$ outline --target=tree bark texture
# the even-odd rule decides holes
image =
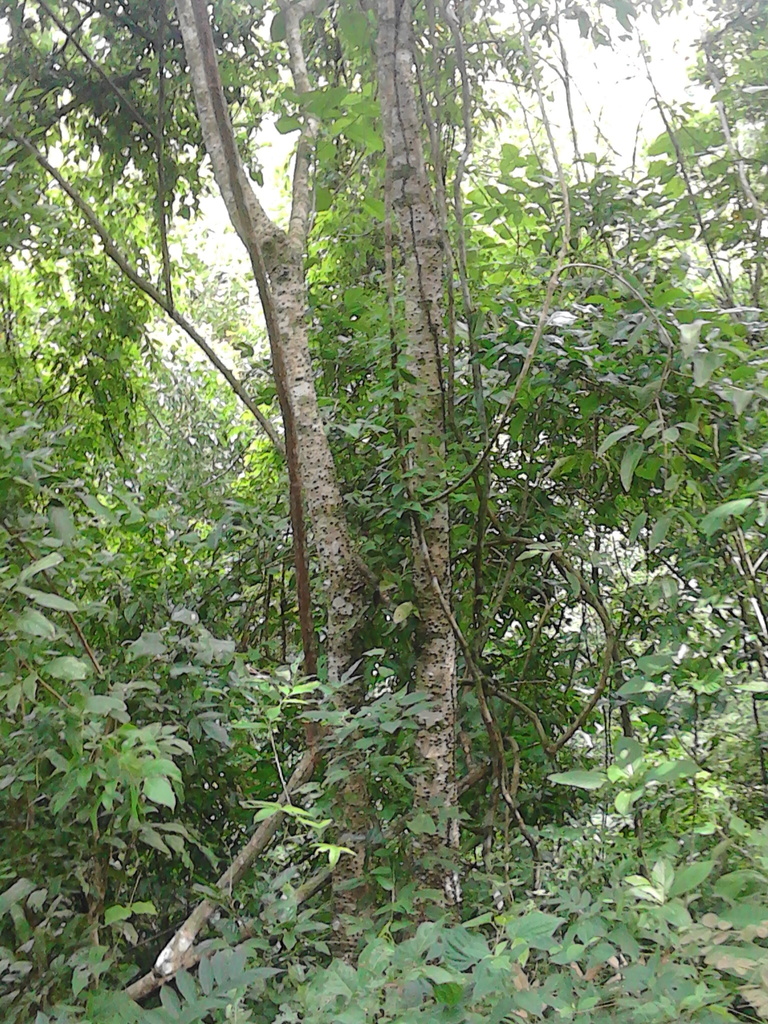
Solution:
[[[416,380],[409,394],[410,440],[412,447],[411,480],[417,489],[440,481],[445,459],[445,416],[442,371],[442,347],[445,334],[443,304],[444,287],[442,238],[424,158],[414,76],[413,12],[410,0],[378,0],[378,77],[385,149],[404,272],[405,348],[410,370]],[[420,623],[415,674],[415,685],[430,698],[430,710],[422,717],[416,740],[421,761],[416,796],[419,807],[437,817],[455,814],[457,799],[455,764],[457,690],[455,636],[438,595],[450,602],[451,585],[449,519],[447,501],[432,504],[430,517],[414,521],[412,533],[414,584]],[[458,842],[458,822],[453,817],[435,835],[422,837],[421,855],[440,854]],[[427,873],[428,881],[441,883],[449,903],[457,898],[455,876],[436,863]]]
[[[313,527],[328,603],[328,671],[330,680],[338,680],[349,667],[356,624],[366,608],[366,578],[350,538],[333,461],[318,406],[308,342],[307,299],[304,266],[305,235],[302,230],[287,234],[274,224],[263,209],[247,177],[237,147],[222,88],[206,4],[200,0],[179,0],[178,13],[203,135],[217,183],[234,226],[249,253],[265,314],[275,373],[285,426],[293,435],[301,491]]]
[[[318,405],[309,346],[306,279],[304,261],[311,204],[309,166],[309,151],[315,127],[309,118],[297,152],[290,226],[286,234],[265,213],[248,179],[237,146],[222,87],[206,0],[178,0],[179,19],[205,145],[213,166],[214,175],[234,227],[248,251],[264,311],[276,384],[286,435],[286,449],[292,496],[292,521],[296,503],[301,514],[306,504],[319,559],[327,608],[327,638],[325,649],[329,682],[342,684],[356,654],[355,640],[370,599],[368,575],[352,544],[333,460]],[[334,915],[339,939],[337,954],[352,957],[352,943],[346,941],[345,919],[356,915],[364,863],[363,838],[368,831],[369,811],[364,778],[353,750],[347,762],[348,778],[339,803],[344,816],[338,842],[351,850],[334,874]],[[309,87],[300,39],[300,21],[311,5],[298,2],[284,8],[294,83],[299,92]],[[350,686],[339,697],[340,704],[353,707],[357,695]]]

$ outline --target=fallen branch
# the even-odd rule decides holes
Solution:
[[[127,987],[125,993],[136,1001],[144,997],[186,965],[185,958],[193,946],[197,935],[216,911],[216,903],[206,898],[193,911],[158,956],[151,971]],[[268,845],[278,828],[284,816],[283,812],[279,811],[261,823],[247,844],[241,850],[216,883],[216,889],[226,893],[231,893],[255,859]],[[317,758],[315,751],[310,750],[305,753],[285,786],[285,794],[281,795],[278,802],[284,805],[287,797],[311,777]]]
[[[145,975],[126,989],[126,994],[138,1002],[172,980],[174,975],[161,976],[152,971]],[[220,947],[219,941],[211,939],[189,948],[181,958],[177,970],[189,970],[196,966],[204,959],[211,957]],[[319,871],[296,889],[293,895],[296,905],[300,905],[327,885],[332,877],[332,869],[326,868]],[[243,924],[239,931],[240,942],[233,948],[238,949],[258,932],[263,925],[257,918]]]

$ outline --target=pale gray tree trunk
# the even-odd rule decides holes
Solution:
[[[236,143],[221,84],[206,0],[178,0],[178,14],[205,146],[232,223],[248,251],[263,306],[286,433],[287,459],[295,458],[293,469],[311,522],[320,565],[327,610],[327,638],[325,646],[329,682],[341,684],[355,658],[355,639],[371,598],[371,579],[352,544],[333,460],[318,405],[308,340],[307,289],[304,263],[311,206],[310,159],[316,124],[308,117],[297,149],[289,229],[284,233],[265,213],[248,179]],[[354,852],[344,857],[334,874],[335,895],[334,904],[338,954],[351,957],[353,949],[343,922],[355,914],[361,894],[369,811],[365,782],[353,750],[348,756],[347,777],[339,803],[341,814],[339,842]],[[300,20],[314,8],[311,0],[283,6],[291,68],[298,92],[310,89],[301,42]],[[340,706],[353,706],[358,696],[350,685],[339,697]]]
[[[422,147],[420,118],[416,101],[411,3],[407,0],[378,0],[378,61],[380,102],[391,199],[399,231],[399,246],[404,269],[405,351],[416,383],[411,386],[408,407],[411,424],[409,439],[413,446],[411,477],[416,490],[430,483],[439,489],[445,457],[445,412],[441,365],[445,333],[443,303],[444,288],[442,239]],[[419,623],[415,685],[430,697],[430,711],[423,717],[416,739],[421,761],[417,785],[417,806],[443,821],[435,836],[420,839],[425,860],[458,844],[458,825],[454,817],[457,800],[455,765],[456,708],[457,695],[455,638],[446,610],[451,592],[449,515],[446,500],[433,503],[427,516],[414,518],[412,533],[414,581]],[[454,875],[437,861],[426,871],[429,882],[441,884],[450,903],[456,898]]]

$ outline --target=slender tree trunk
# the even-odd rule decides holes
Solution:
[[[276,384],[286,435],[286,451],[292,496],[292,521],[294,532],[303,528],[297,521],[306,504],[320,563],[327,610],[326,658],[329,682],[342,685],[356,656],[355,640],[370,600],[370,577],[354,548],[347,523],[333,459],[318,405],[308,341],[307,292],[304,258],[311,205],[309,165],[315,126],[309,116],[297,152],[289,232],[280,231],[263,209],[247,177],[237,147],[222,88],[206,0],[178,0],[178,12],[202,133],[216,179],[232,223],[248,251],[264,311]],[[338,841],[351,850],[334,873],[337,953],[351,958],[353,943],[348,939],[345,918],[355,914],[363,888],[364,840],[368,830],[369,812],[364,776],[353,750],[347,762],[347,780],[338,803],[344,816]],[[310,88],[301,45],[300,19],[312,9],[311,0],[285,5],[286,33],[295,86],[300,92]],[[349,683],[339,694],[339,704],[350,709],[360,698]]]
[[[416,487],[431,483],[439,487],[445,458],[445,412],[441,364],[445,334],[443,304],[443,257],[441,233],[425,163],[414,81],[413,13],[410,0],[378,0],[378,52],[379,86],[386,156],[404,269],[405,349],[415,381],[409,396],[410,440],[413,447],[411,478]],[[429,696],[431,706],[418,729],[417,746],[421,762],[417,786],[417,804],[439,822],[436,836],[420,836],[420,856],[425,882],[444,889],[448,903],[457,899],[455,875],[441,862],[446,849],[457,845],[455,749],[457,692],[455,638],[440,597],[450,604],[450,537],[447,501],[432,504],[429,517],[414,517],[412,532],[414,584],[420,623],[414,684]]]

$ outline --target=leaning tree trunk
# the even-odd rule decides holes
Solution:
[[[410,391],[409,410],[412,453],[411,479],[417,488],[431,483],[439,487],[445,455],[445,413],[441,366],[444,335],[442,238],[424,158],[414,84],[413,11],[409,0],[378,0],[378,74],[386,158],[404,268],[405,350],[415,382]],[[451,588],[448,502],[440,500],[431,506],[429,517],[414,517],[412,529],[414,585],[419,621],[415,683],[430,699],[431,707],[420,724],[416,740],[421,762],[417,785],[417,804],[440,822],[435,836],[420,836],[420,860],[425,882],[442,887],[449,904],[457,899],[457,879],[446,863],[444,852],[458,843],[455,749],[457,693],[455,639],[448,615]]]
[[[178,0],[179,19],[204,141],[216,179],[232,223],[248,251],[264,311],[276,384],[286,435],[286,450],[291,490],[307,508],[320,563],[327,610],[327,639],[325,648],[329,681],[341,685],[355,660],[355,640],[370,600],[370,575],[354,549],[347,522],[332,455],[318,406],[308,340],[306,275],[304,263],[311,206],[310,177],[311,148],[316,127],[309,116],[297,150],[289,231],[281,231],[265,213],[244,171],[223,92],[206,0]],[[345,918],[355,915],[362,888],[364,838],[368,831],[369,811],[364,779],[357,763],[348,764],[347,782],[339,800],[345,821],[338,841],[354,853],[345,857],[334,874],[337,953],[352,956],[352,943],[346,939]],[[300,92],[310,89],[301,43],[300,21],[313,7],[313,0],[283,6],[294,86]],[[342,706],[353,707],[360,697],[349,684],[338,700]]]

